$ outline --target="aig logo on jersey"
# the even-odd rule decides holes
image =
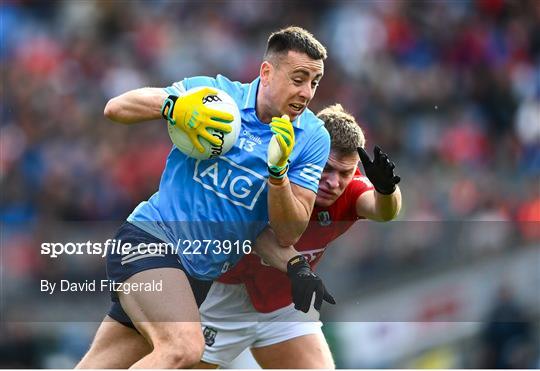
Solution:
[[[261,175],[250,169],[236,163],[225,157],[220,157],[215,161],[196,161],[193,179],[198,182],[206,189],[215,193],[220,197],[228,200],[236,205],[252,210],[266,185],[265,178]]]

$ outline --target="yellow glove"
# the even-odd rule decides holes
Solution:
[[[279,179],[284,178],[288,170],[288,160],[292,152],[295,142],[294,128],[287,115],[283,115],[281,118],[277,117],[273,118],[270,124],[271,129],[274,134],[270,142],[268,149],[268,167],[270,176]]]
[[[204,105],[203,101],[207,96],[218,95],[217,91],[211,88],[206,87],[195,92],[177,97],[171,94],[164,102],[161,111],[163,117],[172,125],[174,125],[185,132],[191,142],[199,152],[204,153],[204,148],[198,139],[201,137],[209,142],[213,145],[220,146],[222,141],[211,134],[208,129],[213,129],[228,133],[233,129],[225,123],[231,123],[234,119],[232,114],[210,108]]]

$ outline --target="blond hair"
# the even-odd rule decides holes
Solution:
[[[330,135],[331,141],[331,149],[342,154],[356,153],[358,147],[365,147],[365,138],[362,130],[352,115],[344,110],[344,108],[339,104],[335,104],[322,109],[317,115],[323,122]]]

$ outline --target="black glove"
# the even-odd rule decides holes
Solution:
[[[389,160],[388,155],[382,151],[380,147],[376,146],[374,148],[374,158],[372,162],[366,151],[360,147],[357,148],[364,170],[365,174],[372,184],[377,192],[386,195],[392,194],[396,190],[396,185],[400,182],[401,178],[394,173],[395,164]]]
[[[287,274],[291,282],[292,288],[292,298],[295,305],[295,309],[300,310],[306,314],[309,310],[314,292],[315,295],[314,309],[320,310],[323,300],[331,304],[336,304],[335,300],[332,296],[326,289],[320,277],[313,272],[305,257],[301,255],[297,255],[289,260],[287,264]]]

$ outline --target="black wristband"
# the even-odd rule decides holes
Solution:
[[[173,115],[174,107],[175,103],[178,98],[178,96],[173,95],[169,95],[164,101],[161,110],[161,114],[164,119],[173,124],[174,124],[174,120],[172,116]]]
[[[272,167],[273,166],[268,166],[268,171],[270,176],[277,179],[281,179],[285,177],[287,174],[289,167],[289,161],[287,161],[287,164],[282,168],[279,171]]]

